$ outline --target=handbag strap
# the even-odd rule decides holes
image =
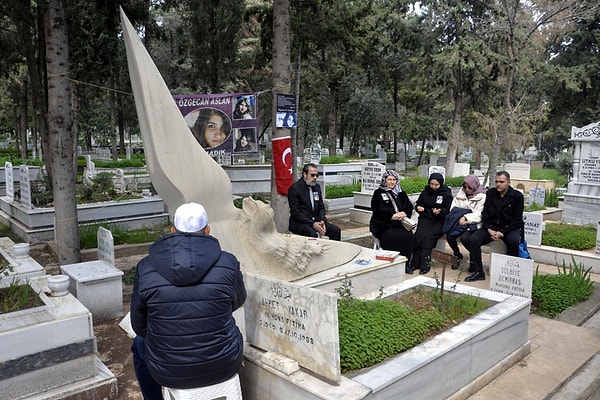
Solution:
[[[395,211],[395,213],[398,213],[399,211],[397,206],[395,202],[395,198],[394,194],[390,191],[388,191],[388,194],[391,198],[393,207]]]

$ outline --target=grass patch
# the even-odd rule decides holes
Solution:
[[[537,268],[533,279],[532,292],[532,312],[539,315],[549,318],[554,318],[567,308],[588,298],[592,293],[594,289],[594,285],[590,275],[591,268],[585,269],[584,265],[576,262],[574,258],[568,268],[563,261],[562,267],[558,267],[558,275],[540,275]]]
[[[170,232],[170,224],[144,228],[135,230],[126,230],[115,225],[107,224],[92,224],[80,226],[80,249],[89,249],[97,247],[97,232],[99,227],[103,227],[111,231],[115,245],[148,243],[153,242]]]
[[[371,366],[411,348],[421,343],[428,338],[459,323],[469,317],[476,314],[490,305],[486,300],[472,296],[446,292],[442,300],[439,289],[424,288],[416,288],[394,299],[361,300],[349,297],[349,288],[347,285],[336,291],[343,296],[338,301],[338,315],[341,369],[344,373],[353,370]]]
[[[584,250],[596,247],[596,227],[589,225],[577,225],[561,223],[545,224],[545,229],[542,236],[542,245],[555,247],[574,250]]]
[[[44,304],[39,295],[28,283],[23,284],[19,279],[13,279],[8,287],[0,288],[0,314],[13,312],[35,307],[40,306]]]

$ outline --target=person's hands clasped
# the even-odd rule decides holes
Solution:
[[[317,232],[322,235],[325,235],[326,231],[325,223],[322,221],[317,221],[313,223],[313,229]]]
[[[499,231],[495,231],[491,229],[487,229],[488,233],[490,236],[492,240],[500,240],[503,236],[503,234]]]
[[[393,214],[391,219],[394,220],[401,220],[406,217],[406,213],[402,211],[400,211]]]

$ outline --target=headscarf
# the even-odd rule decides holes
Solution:
[[[466,184],[465,183],[473,189],[473,192],[470,194],[466,194],[469,199],[477,194],[485,192],[485,189],[481,184],[478,178],[474,175],[467,175],[463,180],[463,184]]]
[[[444,188],[444,176],[439,173],[432,173],[429,177],[427,185],[425,186],[425,190],[429,191],[431,193],[438,193],[440,189]],[[429,186],[432,180],[435,180],[439,182],[440,186],[438,189],[434,189]]]
[[[402,190],[399,184],[400,180],[400,177],[398,173],[392,170],[386,170],[382,175],[382,179],[380,184],[380,188],[387,191],[391,191],[396,195],[403,191]],[[394,176],[396,179],[396,185],[395,187],[391,189],[387,187],[386,182],[386,178],[389,176]]]

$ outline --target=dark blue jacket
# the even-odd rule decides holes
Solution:
[[[162,237],[150,247],[149,254],[138,263],[131,302],[131,323],[135,333],[145,338],[148,368],[155,380],[161,385],[174,388],[202,387],[226,381],[234,375],[241,366],[243,354],[243,338],[232,315],[233,311],[241,306],[247,297],[238,260],[231,254],[221,250],[218,240],[214,237],[198,233],[178,233]]]

